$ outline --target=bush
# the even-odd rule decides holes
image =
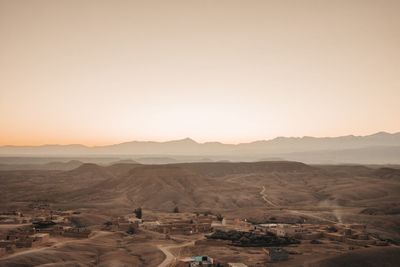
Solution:
[[[141,219],[142,219],[142,211],[141,207],[138,208],[134,210],[134,211],[136,218]]]
[[[129,226],[129,228],[127,232],[127,233],[132,235],[133,234],[137,233],[137,229],[132,226]]]
[[[272,246],[280,246],[292,244],[297,244],[300,242],[294,238],[286,237],[279,237],[271,233],[263,234],[254,233],[250,232],[244,232],[232,230],[226,232],[221,230],[217,230],[211,235],[206,238],[214,239],[227,240],[232,241],[232,244],[238,246],[258,247],[267,246],[265,247]]]

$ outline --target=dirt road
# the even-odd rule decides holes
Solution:
[[[293,214],[300,215],[317,219],[323,221],[336,224],[337,223],[339,222],[331,220],[330,220],[320,216],[312,214],[310,214],[300,210],[296,210],[288,209],[282,207],[282,209],[283,209]],[[260,194],[263,200],[270,206],[280,208],[280,207],[269,199],[268,196],[265,191],[267,191],[266,190],[265,186],[262,186],[262,191],[261,189]]]
[[[69,243],[84,243],[91,239],[93,239],[112,234],[111,232],[99,231],[95,231],[89,238],[85,239],[73,239],[73,238],[56,242],[56,243],[50,246],[46,246],[34,248],[31,248],[16,252],[10,255],[4,257],[1,259],[8,259],[19,256],[24,254],[28,254],[40,251],[58,248],[63,246]]]
[[[267,194],[265,193],[266,189],[265,186],[262,186],[262,189],[260,193],[261,196],[264,201],[271,206],[276,207],[278,207],[278,205],[277,205],[270,200],[268,198]]]
[[[156,246],[166,255],[166,257],[163,262],[158,265],[158,267],[167,267],[171,266],[171,265],[178,255],[175,255],[169,250],[174,249],[181,248],[189,246],[194,246],[196,240],[194,240],[192,241],[180,244],[174,245],[160,245]]]

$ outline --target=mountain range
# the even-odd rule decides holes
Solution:
[[[170,157],[172,162],[193,161],[213,161],[226,160],[235,161],[278,160],[294,160],[309,163],[346,163],[379,164],[400,164],[400,132],[396,133],[379,132],[371,135],[363,136],[350,135],[337,137],[279,137],[269,140],[263,140],[246,143],[234,144],[226,144],[218,142],[199,143],[189,138],[164,142],[144,141],[134,141],[111,145],[91,147],[79,144],[63,145],[19,146],[0,146],[0,156],[45,156],[68,157],[87,156],[92,157],[115,156],[126,159],[134,159],[138,157]]]

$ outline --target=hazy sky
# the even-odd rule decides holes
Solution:
[[[280,136],[331,136],[351,134],[363,135],[379,131],[400,132],[400,1],[369,0],[261,1],[209,1],[201,0],[163,1],[39,0],[0,0],[0,144],[84,143],[89,145],[114,143],[133,140],[165,140],[191,137],[198,141],[220,141],[234,143]]]

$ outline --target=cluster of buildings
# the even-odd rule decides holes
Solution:
[[[224,264],[220,263],[212,258],[208,256],[194,256],[190,257],[186,257],[178,259],[176,263],[172,265],[175,267],[196,267],[200,266],[211,267],[247,267],[247,265],[242,263],[230,263]]]
[[[238,218],[223,218],[221,222],[220,228],[223,229],[229,229],[227,228],[243,231],[248,231],[252,229],[253,227],[253,225],[246,220],[242,220]]]
[[[247,265],[239,262],[222,264],[212,258],[208,256],[194,256],[192,257],[186,257],[178,259],[176,263],[172,266],[177,267],[195,267],[199,266],[216,267],[247,267]],[[266,262],[276,262],[288,260],[289,256],[288,252],[284,249],[280,247],[265,248],[266,258]]]
[[[179,235],[188,235],[202,233],[208,233],[212,231],[212,223],[214,219],[212,216],[196,215],[188,218],[183,219],[180,217],[165,219],[162,221],[147,222],[143,223],[143,227],[146,229],[158,232],[163,234],[170,235],[178,234]]]
[[[257,231],[270,232],[278,236],[292,237],[301,240],[315,240],[323,238],[330,240],[347,243],[353,245],[365,246],[368,245],[382,245],[382,243],[371,237],[366,231],[366,226],[361,224],[338,224],[327,227],[326,225],[306,224],[263,224],[255,226]]]
[[[215,264],[214,263],[214,259],[208,256],[194,256],[192,257],[187,257],[179,259],[175,265],[175,267],[189,267],[202,266],[213,267],[217,265]]]
[[[222,263],[208,256],[193,256],[191,257],[185,257],[177,259],[172,266],[177,267],[195,267],[199,266],[216,267],[247,267],[246,263],[236,262]],[[266,262],[276,262],[285,261],[289,259],[289,252],[284,249],[285,248],[279,247],[270,247],[263,249],[265,253],[266,259],[265,257]]]
[[[116,217],[109,221],[104,224],[102,229],[108,231],[122,231],[128,233],[133,234],[137,232],[139,228],[139,223],[143,222],[142,221],[142,220],[135,217],[136,216],[131,216],[127,215],[129,216],[117,217]]]
[[[318,225],[308,224],[280,224],[270,223],[268,224],[262,224],[256,226],[256,230],[259,230],[263,232],[269,232],[274,234],[280,237],[292,237],[297,239],[306,240],[310,240],[317,239],[322,237],[322,229]]]
[[[320,243],[319,239],[323,239],[345,243],[353,246],[387,245],[387,243],[376,239],[368,233],[365,225],[361,224],[334,224],[330,225],[308,224],[295,224],[275,223],[255,225],[236,219],[224,219],[219,223],[213,222],[212,224],[214,229],[238,229],[252,232],[267,233],[271,233],[279,237],[289,237],[301,240],[309,240],[316,244]],[[288,260],[290,252],[282,247],[266,247],[262,250],[265,252],[266,262],[278,262]],[[216,266],[214,260],[205,260],[210,258],[205,256],[204,264],[198,262],[199,257],[188,257],[180,260],[178,267],[189,266]],[[217,242],[220,246],[222,241],[217,241],[208,239],[196,241],[196,245],[201,244],[209,245],[213,242]],[[219,266],[245,267],[246,265],[242,263],[230,263]]]
[[[371,237],[366,231],[365,225],[357,224],[349,225],[345,225],[341,224],[327,230],[327,231],[323,232],[323,237],[332,240],[346,243],[352,245],[362,246],[377,245],[387,245],[382,242]]]
[[[26,217],[20,212],[16,211],[13,211],[9,212],[4,212],[0,213],[0,224],[24,224],[32,222],[30,221],[32,220],[28,217]]]
[[[0,233],[0,255],[4,255],[4,254],[13,252],[15,249],[24,248],[30,248],[38,245],[42,245],[48,243],[50,236],[48,233],[40,233],[36,232],[32,226],[27,225],[27,226],[18,227],[8,231],[4,231]]]
[[[2,225],[0,232],[0,256],[13,252],[17,249],[28,248],[49,244],[51,236],[55,236],[77,238],[87,238],[91,235],[91,230],[83,228],[78,228],[71,226],[70,219],[73,212],[54,211],[42,209],[35,209],[33,213],[28,216],[24,215],[20,212],[15,211],[9,212],[2,212],[0,215],[0,225]]]
[[[41,233],[46,233],[52,236],[59,236],[75,238],[87,238],[91,235],[91,230],[84,228],[73,227],[71,223],[71,218],[74,212],[70,211],[60,211],[44,210],[40,210],[41,215],[36,214],[35,218],[32,220],[32,224],[36,232]]]
[[[75,238],[89,238],[90,234],[91,236],[92,231],[86,228],[75,228],[71,227],[66,229],[65,230],[62,234],[62,236],[66,237]]]
[[[365,225],[357,224],[339,224],[331,225],[274,223],[254,225],[244,220],[223,218],[222,221],[213,215],[185,214],[165,214],[161,220],[148,221],[144,222],[133,214],[114,218],[104,224],[101,230],[114,231],[121,231],[132,234],[136,233],[140,227],[167,235],[188,235],[204,233],[209,233],[216,229],[234,229],[249,232],[272,233],[279,237],[289,237],[301,240],[319,241],[317,239],[326,239],[359,246],[376,245],[383,245],[382,241],[376,240],[367,233]],[[90,229],[73,227],[71,221],[74,212],[58,211],[52,211],[48,209],[35,209],[33,215],[25,216],[18,211],[0,213],[0,225],[7,225],[0,232],[0,256],[12,252],[16,249],[34,247],[40,245],[45,245],[50,242],[50,237],[54,236],[74,238],[88,238],[92,234]],[[211,266],[246,267],[244,263],[230,263],[222,265],[209,256],[194,256],[179,259],[175,262],[177,267]],[[268,247],[263,249],[268,262],[286,261],[289,257],[289,253],[282,247]],[[209,245],[213,240],[197,240],[196,245],[202,241]]]

